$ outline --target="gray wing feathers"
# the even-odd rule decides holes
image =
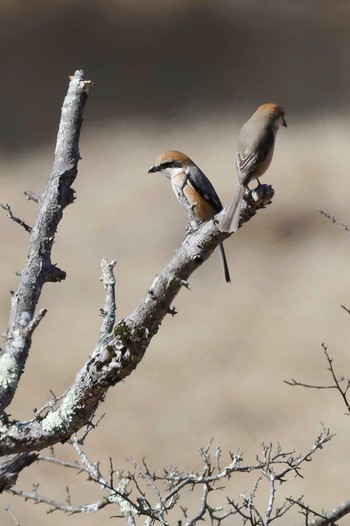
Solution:
[[[256,127],[256,123],[254,124],[249,121],[242,127],[239,138],[238,151],[236,158],[237,169],[239,182],[243,184],[248,184],[251,178],[256,178],[263,174],[267,167],[262,169],[266,159],[273,151],[273,147],[275,139],[275,134],[271,126],[267,126],[267,128],[263,122],[261,127]]]
[[[253,173],[259,163],[261,162],[262,158],[261,156],[255,154],[251,154],[243,157],[238,153],[236,157],[237,166],[238,170],[238,178],[240,183],[245,183],[249,179],[249,175]]]

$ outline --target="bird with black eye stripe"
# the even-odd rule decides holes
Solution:
[[[148,173],[153,173],[160,172],[170,179],[173,190],[178,199],[182,202],[184,198],[193,209],[194,215],[199,222],[209,221],[224,208],[213,186],[209,180],[194,162],[188,156],[181,152],[177,151],[167,151],[159,156],[156,160],[154,165],[150,168]],[[230,276],[223,244],[219,244],[219,248],[226,282],[230,282]]]

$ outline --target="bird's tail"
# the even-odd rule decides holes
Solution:
[[[221,231],[230,232],[236,232],[238,228],[239,224],[240,215],[241,209],[241,204],[245,191],[245,186],[241,184],[238,184],[233,200],[228,209],[219,227]]]
[[[220,244],[219,247],[220,255],[224,271],[225,279],[227,283],[230,283],[231,282],[230,275],[228,267],[227,261],[223,244]]]

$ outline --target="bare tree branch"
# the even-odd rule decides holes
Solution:
[[[102,344],[105,338],[111,335],[115,322],[116,307],[115,300],[115,278],[113,270],[116,264],[114,260],[109,263],[106,259],[103,259],[100,266],[101,274],[101,281],[103,281],[104,287],[106,292],[105,299],[105,303],[103,309],[101,309],[101,314],[103,318],[103,322],[101,327],[100,334],[99,344]]]
[[[141,360],[152,338],[157,332],[163,319],[171,311],[171,303],[189,277],[211,254],[220,243],[231,235],[219,231],[217,224],[220,219],[220,216],[204,224],[195,232],[185,238],[180,248],[170,262],[154,280],[145,297],[135,311],[119,322],[110,337],[99,342],[91,357],[78,373],[73,384],[60,399],[56,408],[51,408],[43,418],[11,423],[5,422],[0,429],[0,454],[37,450],[67,439],[91,419],[99,403],[105,395],[109,387],[125,379],[136,367]]]
[[[100,463],[91,461],[81,447],[81,440],[74,436],[71,442],[79,459],[76,463],[62,461],[54,457],[38,457],[39,461],[51,462],[88,475],[88,482],[94,484],[105,494],[103,498],[92,503],[79,506],[71,504],[70,499],[65,503],[40,495],[36,485],[31,493],[17,488],[9,488],[8,492],[32,501],[49,505],[51,511],[59,510],[70,513],[95,513],[107,505],[117,506],[121,514],[112,517],[123,517],[129,526],[135,526],[137,516],[147,518],[147,524],[159,523],[166,526],[174,523],[174,512],[180,509],[184,518],[176,521],[187,526],[193,526],[200,521],[208,518],[217,526],[233,515],[238,515],[244,523],[256,526],[268,526],[297,506],[301,509],[307,519],[305,523],[309,526],[323,526],[334,522],[314,523],[309,521],[311,516],[331,519],[329,514],[315,512],[303,504],[302,499],[285,498],[278,495],[278,489],[282,483],[287,482],[287,475],[299,474],[303,464],[308,463],[312,458],[332,437],[327,429],[323,429],[310,448],[304,454],[296,456],[294,452],[284,451],[279,444],[262,444],[262,457],[257,456],[254,464],[244,465],[241,453],[231,454],[231,464],[220,467],[221,448],[212,451],[212,445],[199,449],[203,464],[198,472],[182,472],[175,468],[164,469],[161,474],[157,474],[148,467],[144,459],[141,464],[131,461],[133,472],[127,474],[115,470],[110,461],[109,478],[103,475]],[[252,490],[248,495],[239,494],[240,502],[227,498],[228,506],[211,506],[208,496],[219,490],[223,490],[222,481],[228,482],[234,475],[245,473],[247,476],[255,471],[257,475]],[[180,504],[182,498],[188,489],[193,491],[195,487],[201,490],[198,511],[191,514],[187,508]],[[348,501],[332,512],[339,517],[350,512],[350,504]],[[266,505],[257,503],[265,495]],[[262,483],[267,480],[267,485]]]
[[[29,335],[31,336],[36,328],[44,317],[46,315],[47,311],[46,309],[42,308],[35,314],[34,315],[31,321],[27,326],[24,332],[25,335]]]
[[[331,215],[327,213],[321,209],[319,209],[319,212],[333,223],[337,225],[340,229],[344,230],[347,234],[350,234],[350,230],[348,226],[345,224],[341,223],[337,221],[334,215]]]
[[[6,505],[5,510],[9,515],[12,519],[15,525],[16,526],[20,526],[20,524],[18,520],[11,511],[8,505],[7,507]]]
[[[12,220],[21,225],[30,235],[29,251],[26,265],[20,275],[19,285],[12,297],[10,317],[5,346],[0,355],[0,454],[5,455],[0,461],[0,492],[4,490],[35,502],[50,505],[50,512],[60,510],[69,513],[94,513],[108,505],[117,505],[128,526],[136,526],[135,516],[146,516],[150,525],[157,521],[166,526],[170,524],[166,514],[176,506],[185,487],[202,489],[198,511],[191,517],[186,508],[181,507],[185,520],[185,526],[192,526],[208,517],[218,525],[232,515],[239,515],[246,524],[267,526],[284,515],[294,506],[299,506],[309,526],[335,525],[335,521],[350,513],[350,499],[329,512],[321,513],[312,510],[299,499],[286,499],[278,506],[276,482],[283,484],[289,474],[300,476],[301,466],[306,462],[332,438],[328,429],[324,429],[304,456],[284,451],[278,444],[275,450],[271,444],[263,445],[262,458],[257,457],[255,465],[242,465],[242,455],[238,453],[231,455],[231,463],[224,468],[220,466],[221,449],[217,449],[212,459],[211,444],[199,451],[203,460],[202,472],[181,473],[176,467],[165,471],[160,475],[151,472],[144,460],[141,466],[133,462],[135,473],[127,476],[118,473],[119,483],[115,487],[114,478],[115,471],[111,462],[109,482],[102,474],[99,464],[90,461],[81,446],[89,430],[93,428],[92,417],[110,387],[123,380],[137,367],[165,316],[177,314],[172,302],[182,287],[189,288],[188,278],[212,253],[219,244],[232,234],[219,230],[225,210],[211,221],[198,226],[193,215],[193,206],[186,206],[190,222],[190,227],[180,248],[170,262],[156,278],[138,307],[114,328],[116,314],[114,261],[102,260],[100,269],[105,290],[105,300],[101,314],[103,318],[97,345],[89,359],[77,374],[74,382],[62,395],[47,402],[39,411],[35,411],[33,419],[21,422],[10,421],[5,412],[15,393],[30,350],[33,332],[46,314],[46,309],[35,311],[44,283],[65,280],[65,273],[51,262],[51,252],[57,229],[65,207],[74,201],[73,183],[76,177],[80,157],[78,145],[82,121],[82,115],[91,81],[85,81],[83,71],[76,71],[71,80],[63,106],[57,139],[54,166],[46,187],[41,195],[25,192],[26,198],[38,203],[36,222],[32,228],[14,215],[9,205],[0,205]],[[103,498],[90,504],[75,506],[70,503],[69,488],[67,503],[61,503],[39,494],[37,484],[30,493],[13,487],[19,472],[36,460],[45,461],[84,473],[106,493]],[[250,495],[240,495],[241,503],[228,498],[229,508],[209,506],[209,492],[223,489],[216,484],[223,479],[229,479],[233,473],[259,472]],[[251,219],[257,211],[270,203],[274,193],[270,185],[259,185],[256,189],[247,191],[241,211],[240,226]],[[67,440],[85,425],[87,429],[79,441],[75,435],[71,441],[80,460],[76,463],[60,461],[53,456],[40,456],[30,452]],[[341,384],[346,378],[338,378],[334,370],[332,360],[322,344],[333,382],[332,386],[313,386],[292,380],[289,384],[320,389],[338,389],[350,414],[347,394],[350,384],[348,379],[345,389]],[[266,505],[262,512],[256,505],[256,495],[261,490],[262,480],[268,483]],[[320,212],[348,233],[350,229],[322,211]],[[17,525],[18,520],[8,511]],[[156,498],[156,505],[150,504]]]
[[[49,505],[50,507],[49,513],[59,510],[70,514],[85,513],[95,513],[109,504],[108,499],[102,499],[93,503],[88,504],[79,506],[75,506],[63,503],[59,503],[53,499],[44,496],[39,494],[37,487],[34,487],[34,491],[30,492],[23,491],[15,487],[11,487],[8,491],[10,494],[22,497],[26,500],[32,500],[37,503],[41,503]]]
[[[11,300],[11,309],[5,347],[0,356],[0,408],[1,412],[8,406],[13,397],[25,365],[31,344],[31,332],[27,329],[33,319],[35,310],[44,283],[50,281],[54,282],[64,280],[66,274],[51,263],[51,251],[58,225],[62,217],[64,208],[74,201],[74,191],[70,188],[76,177],[78,162],[80,158],[78,144],[82,120],[82,114],[87,96],[87,88],[90,81],[84,81],[84,73],[78,69],[70,82],[68,92],[63,104],[59,129],[57,139],[54,164],[52,172],[45,189],[39,200],[36,220],[31,232],[27,263],[21,274],[20,282],[16,291]]]
[[[270,204],[274,195],[274,191],[271,185],[263,184],[259,184],[256,188],[248,189],[244,196],[242,201],[240,214],[239,227],[241,227],[244,223],[248,221],[255,215],[257,211],[263,208]],[[222,216],[225,217],[225,212]]]
[[[39,202],[40,198],[38,195],[31,191],[25,191],[24,194],[27,200],[31,200],[37,203]]]
[[[15,484],[19,473],[26,467],[30,466],[34,462],[38,459],[38,455],[34,453],[24,453],[18,454],[8,455],[4,457],[0,458],[0,493],[12,485]]]
[[[208,503],[207,501],[209,492],[209,488],[207,484],[203,484],[203,487],[201,500],[200,507],[198,512],[194,517],[190,518],[186,521],[185,526],[195,526],[198,521],[203,519],[207,511]]]
[[[350,403],[347,396],[350,386],[350,380],[343,376],[338,377],[334,369],[333,364],[333,358],[328,354],[328,350],[325,344],[323,342],[322,348],[328,364],[328,371],[330,371],[331,376],[333,384],[324,386],[320,385],[308,384],[291,379],[290,381],[283,381],[287,384],[294,387],[295,386],[308,388],[315,389],[336,389],[339,393],[347,409],[347,415],[350,415]]]
[[[156,277],[141,304],[112,331],[115,320],[114,262],[109,263],[104,261],[101,268],[106,292],[102,326],[98,343],[90,358],[77,374],[74,383],[61,395],[46,403],[42,409],[36,412],[33,419],[20,422],[10,420],[3,411],[12,400],[25,365],[31,344],[32,333],[45,314],[44,309],[35,314],[35,310],[43,285],[49,281],[59,281],[65,278],[65,272],[56,267],[51,261],[51,251],[58,225],[62,217],[64,208],[74,201],[74,192],[71,187],[77,174],[77,166],[80,158],[78,146],[83,110],[91,81],[85,81],[83,72],[78,70],[71,79],[66,97],[63,104],[52,173],[41,196],[26,191],[27,198],[38,203],[36,222],[31,231],[27,263],[20,275],[19,285],[12,297],[10,318],[4,350],[0,353],[0,409],[2,413],[0,424],[0,455],[34,451],[67,440],[83,426],[90,423],[96,409],[110,387],[126,378],[136,367],[141,360],[152,338],[157,332],[162,321],[167,314],[175,315],[176,311],[171,305],[173,300],[182,287],[188,287],[188,278],[211,254],[219,244],[232,234],[218,230],[224,211],[212,220],[202,225],[184,239],[181,247],[163,271]],[[248,192],[242,212],[241,223],[249,220],[260,208],[264,208],[271,200],[274,191],[267,185],[260,185],[258,189]]]
[[[28,225],[22,220],[13,215],[13,213],[9,204],[3,205],[4,204],[0,204],[0,207],[6,211],[7,211],[7,214],[10,219],[17,223],[24,228],[26,232],[31,233],[32,229],[29,225]]]
[[[322,511],[322,513],[313,510],[308,506],[303,503],[299,498],[298,502],[291,498],[286,499],[293,504],[297,505],[301,508],[302,512],[305,517],[305,521],[302,526],[320,526],[336,526],[336,521],[337,521],[346,515],[350,513],[350,499],[348,499],[338,506],[329,512]],[[316,518],[310,519],[310,515],[312,515]]]
[[[346,515],[350,513],[350,499],[348,499],[329,512],[325,512],[324,517],[319,517],[314,520],[308,522],[308,526],[330,526],[340,519]]]

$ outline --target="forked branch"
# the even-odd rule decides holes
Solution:
[[[113,273],[114,263],[103,262],[101,269],[106,292],[105,304],[102,311],[103,321],[97,345],[90,357],[78,372],[72,385],[52,403],[45,404],[45,410],[34,413],[34,418],[22,422],[10,421],[4,413],[0,426],[0,455],[33,451],[67,440],[84,425],[91,421],[96,409],[110,387],[123,380],[135,369],[142,358],[152,338],[157,332],[163,319],[168,313],[175,314],[172,302],[182,287],[188,287],[188,278],[230,234],[219,230],[222,213],[186,236],[180,248],[166,267],[157,276],[137,308],[113,329],[115,321],[115,281]],[[51,261],[51,251],[57,228],[65,207],[74,201],[74,192],[71,187],[77,174],[77,166],[80,158],[78,144],[84,106],[90,81],[85,81],[83,71],[77,71],[72,78],[63,106],[56,147],[54,166],[46,188],[39,196],[27,192],[25,196],[38,203],[37,217],[30,236],[29,256],[25,267],[21,274],[20,283],[12,299],[10,321],[4,350],[0,356],[0,407],[3,411],[12,400],[25,365],[31,343],[32,332],[45,313],[41,311],[35,314],[35,310],[43,285],[48,281],[59,281],[65,278],[65,272],[54,266]],[[265,207],[273,195],[273,190],[268,185],[261,185],[258,194],[250,196],[242,213],[242,222],[248,221],[259,209]]]

